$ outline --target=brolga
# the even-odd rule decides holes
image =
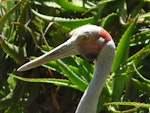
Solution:
[[[115,45],[110,34],[104,29],[101,27],[94,25],[84,25],[70,32],[71,38],[57,47],[41,56],[25,64],[19,68],[18,67],[18,71],[23,71],[28,70],[32,68],[34,68],[50,61],[51,61],[67,57],[71,55],[84,55],[82,56],[89,60],[94,60],[95,65],[94,74],[92,79],[84,93],[81,99],[75,112],[76,113],[96,113],[97,109],[98,99],[106,80],[108,75],[109,75],[113,61],[115,54]]]

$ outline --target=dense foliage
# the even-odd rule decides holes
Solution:
[[[150,112],[150,75],[149,77],[150,69],[150,21],[150,0],[90,0],[92,1],[84,0],[26,0],[2,0],[0,3],[0,65],[1,63],[0,72],[0,112],[7,113],[74,113],[74,112],[82,94],[92,78],[93,70],[94,70],[92,62],[88,62],[80,56],[73,56],[48,63],[34,69],[24,72],[17,72],[16,69],[24,63],[41,55],[67,40],[69,37],[68,33],[73,29],[86,24],[93,24],[104,27],[111,34],[116,45],[117,46],[115,59],[111,71],[101,95],[100,94],[97,113],[120,112],[133,112],[138,113],[145,112]]]

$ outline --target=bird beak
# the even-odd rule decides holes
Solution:
[[[23,71],[31,69],[46,63],[51,61],[67,57],[72,55],[76,55],[79,54],[78,49],[75,43],[76,42],[71,39],[73,38],[70,38],[70,39],[57,47],[41,56],[23,65],[16,70],[19,71]]]

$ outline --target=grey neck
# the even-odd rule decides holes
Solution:
[[[90,83],[83,95],[81,99],[79,104],[75,113],[96,113],[98,101],[99,96],[102,90],[108,75],[109,75],[110,71],[113,61],[115,53],[115,46],[113,41],[112,40],[110,41],[105,45],[100,53],[97,58],[95,62],[95,68],[93,78]]]

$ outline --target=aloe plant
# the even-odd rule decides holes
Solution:
[[[76,106],[82,94],[92,78],[94,68],[92,62],[89,62],[79,56],[73,56],[64,59],[60,59],[56,61],[50,62],[32,70],[21,73],[16,71],[16,70],[20,65],[41,55],[67,40],[69,37],[68,33],[73,29],[85,24],[95,24],[103,27],[110,32],[117,47],[116,52],[116,56],[112,67],[112,71],[109,76],[103,89],[102,93],[99,98],[98,110],[97,113],[110,112],[119,112],[123,111],[128,112],[149,112],[150,102],[149,98],[150,96],[149,66],[150,46],[150,13],[149,0],[136,0],[128,1],[122,0],[118,1],[114,0],[95,0],[91,1],[85,0],[81,1],[77,0],[68,1],[64,0],[19,0],[17,1],[1,1],[0,6],[0,62],[1,66],[0,71],[0,112],[9,113],[23,112],[24,113],[28,112],[73,113]]]

